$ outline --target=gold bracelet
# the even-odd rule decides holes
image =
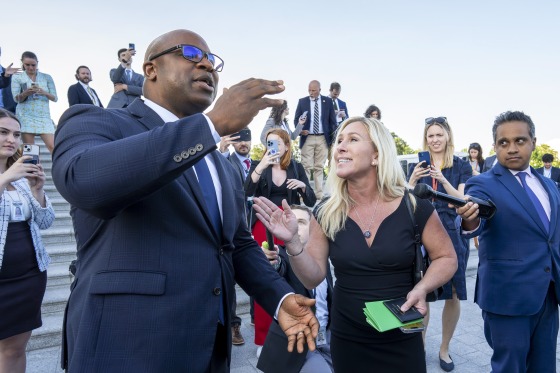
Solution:
[[[296,254],[293,254],[295,255],[290,254],[288,250],[286,250],[287,255],[290,257],[295,257],[301,255],[304,250],[304,246],[302,245],[301,251]]]

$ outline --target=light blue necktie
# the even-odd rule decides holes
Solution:
[[[538,198],[527,184],[526,181],[527,172],[520,172],[515,175],[518,176],[522,183],[523,187],[533,204],[545,228],[548,234],[549,228],[549,220],[543,206]]]
[[[132,74],[131,70],[126,70],[127,76],[128,83],[129,82],[131,82],[132,78]]]

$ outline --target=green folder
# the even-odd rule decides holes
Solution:
[[[383,303],[383,301],[376,301],[374,302],[366,302],[365,304],[366,308],[363,309],[364,313],[366,317],[366,321],[373,327],[380,332],[386,332],[384,331],[395,329],[403,326],[417,323],[423,320],[421,319],[415,320],[405,323],[401,323],[391,312]]]

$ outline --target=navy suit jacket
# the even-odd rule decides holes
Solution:
[[[334,109],[331,98],[326,96],[319,96],[321,103],[321,122],[322,122],[324,137],[329,148],[332,142],[332,137],[336,129],[337,125]],[[300,116],[306,111],[308,111],[307,119],[303,126],[303,130],[313,131],[312,130],[310,100],[309,96],[299,99],[294,118],[294,127],[297,128]],[[307,138],[307,136],[300,135],[300,141],[299,146],[302,148]]]
[[[551,167],[551,175],[550,179],[555,182],[556,185],[559,189],[560,187],[560,168],[555,167]],[[536,172],[542,175],[544,175],[544,167],[543,167],[536,169]]]
[[[88,93],[79,82],[73,85],[68,88],[68,92],[67,94],[68,98],[69,106],[72,106],[78,104],[90,104],[95,105]],[[101,108],[103,106],[99,97],[94,89],[90,87],[99,102]]]
[[[560,194],[552,181],[538,174],[531,168],[532,173],[538,178],[548,194],[551,208],[551,215],[549,233],[546,232],[534,206],[518,180],[508,169],[497,163],[492,169],[468,180],[465,187],[465,194],[486,200],[493,200],[498,210],[491,220],[482,220],[479,228],[468,237],[479,235],[479,264],[475,292],[475,301],[482,310],[497,314],[515,316],[536,314],[542,306],[551,280],[560,285]],[[556,286],[556,296],[560,301],[560,286]]]
[[[135,72],[133,72],[131,80],[126,77],[125,70],[122,65],[119,64],[118,68],[110,70],[110,78],[114,85],[120,83],[127,84],[127,90],[122,90],[113,94],[107,107],[110,108],[123,108],[132,103],[136,98],[141,96],[144,78],[143,76]]]
[[[3,72],[0,76],[0,88],[2,91],[2,102],[4,109],[5,109],[15,114],[16,104],[13,98],[11,88],[11,76],[7,77],[3,75]],[[3,67],[1,70],[4,71]]]
[[[482,172],[485,172],[489,170],[493,167],[494,162],[496,158],[496,155],[493,155],[486,158],[485,159],[483,165]]]
[[[344,110],[346,114],[346,116],[341,122],[342,124],[342,122],[350,117],[348,111],[347,107],[346,102],[341,100],[342,99],[337,98],[338,109],[340,110]],[[333,109],[334,107],[334,102],[333,104]],[[332,102],[332,97],[331,100]],[[338,125],[337,126],[338,128]]]
[[[63,197],[71,203],[78,244],[76,272],[67,306],[63,339],[63,363],[67,361],[69,372],[202,372],[208,369],[217,330],[220,307],[231,304],[235,281],[271,314],[275,312],[280,300],[291,288],[272,268],[249,232],[244,217],[245,199],[241,182],[231,165],[217,150],[205,116],[198,114],[165,124],[159,116],[139,99],[124,109],[102,109],[92,105],[75,105],[63,114],[56,132],[52,171],[55,184]],[[208,154],[213,159],[222,185],[223,219],[222,237],[217,236],[213,228],[192,166]],[[223,307],[226,327],[230,325],[230,307]],[[227,327],[227,340],[231,341],[231,329]],[[232,350],[228,343],[228,360]]]

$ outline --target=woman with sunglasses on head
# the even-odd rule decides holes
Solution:
[[[424,183],[430,185],[434,190],[460,198],[464,198],[464,189],[466,181],[472,176],[472,170],[469,163],[454,155],[454,144],[452,131],[445,117],[430,118],[425,119],[425,124],[423,140],[423,149],[429,151],[431,163],[430,167],[425,167],[425,161],[409,165],[408,177],[410,186],[414,187],[417,183]],[[445,300],[442,317],[442,340],[439,353],[440,367],[448,372],[454,369],[454,363],[449,354],[449,345],[460,316],[460,300],[467,300],[465,272],[469,254],[469,247],[468,240],[462,237],[459,230],[455,226],[456,212],[454,207],[449,207],[448,203],[436,199],[432,202],[453,243],[458,258],[458,268],[451,281],[443,286],[444,291],[440,298]],[[424,321],[427,327],[430,314]]]
[[[22,137],[24,143],[33,144],[36,135],[40,135],[48,149],[52,153],[54,146],[54,136],[55,126],[53,121],[50,116],[49,101],[56,102],[58,98],[53,79],[50,75],[38,71],[38,59],[34,52],[27,51],[22,54],[21,58],[23,73],[13,76],[11,88],[14,99],[17,103],[16,114],[21,123]]]
[[[289,128],[288,121],[286,117],[289,115],[289,109],[286,101],[284,100],[282,105],[278,107],[272,107],[269,118],[266,123],[261,133],[260,139],[262,144],[266,146],[266,136],[268,132],[272,129],[279,128],[285,131],[289,134],[290,139],[293,141],[299,136],[302,130],[303,126],[305,122],[305,117],[302,116],[299,120],[298,124],[294,131]]]
[[[481,145],[475,142],[470,144],[468,150],[469,155],[468,158],[470,164],[473,171],[473,176],[479,175],[482,171],[484,166],[484,159],[482,155],[482,150]]]
[[[307,207],[313,207],[316,201],[316,197],[310,185],[303,166],[299,162],[292,160],[290,136],[285,130],[278,128],[269,131],[266,135],[266,141],[273,141],[277,143],[278,154],[274,154],[273,147],[269,147],[261,160],[252,162],[250,171],[245,183],[245,189],[246,197],[256,197],[265,196],[278,206],[282,205],[284,199],[290,204],[301,204],[301,200]],[[254,312],[255,332],[255,345],[263,346],[272,318],[255,302]],[[265,226],[257,219],[255,211],[251,209],[250,222],[254,239],[260,244],[267,240]],[[283,241],[275,239],[274,244],[283,245]]]
[[[379,332],[369,325],[363,312],[366,302],[381,301],[406,297],[405,310],[413,306],[424,315],[426,311],[426,294],[449,280],[455,271],[457,262],[451,242],[431,204],[406,193],[406,181],[397,157],[396,145],[390,132],[379,120],[354,117],[343,122],[337,130],[331,161],[332,167],[327,179],[330,197],[323,199],[315,210],[310,226],[310,236],[306,245],[302,244],[297,228],[297,218],[285,202],[283,211],[265,198],[255,198],[255,205],[261,221],[278,237],[284,240],[291,267],[306,288],[312,289],[322,282],[333,263],[336,279],[331,309],[331,350],[334,372],[391,372],[426,373],[425,355],[421,332],[404,333],[400,328]],[[424,278],[415,285],[413,277],[413,264],[416,252],[415,231],[411,215],[415,217],[418,229],[432,262]]]
[[[26,163],[30,156],[21,157],[19,150],[21,143],[21,126],[16,116],[4,109],[0,109],[0,372],[25,372],[26,362],[26,346],[32,330],[42,326],[41,313],[41,303],[45,292],[47,279],[46,272],[50,259],[41,240],[40,229],[47,229],[54,220],[54,211],[43,189],[45,174],[40,164]]]

